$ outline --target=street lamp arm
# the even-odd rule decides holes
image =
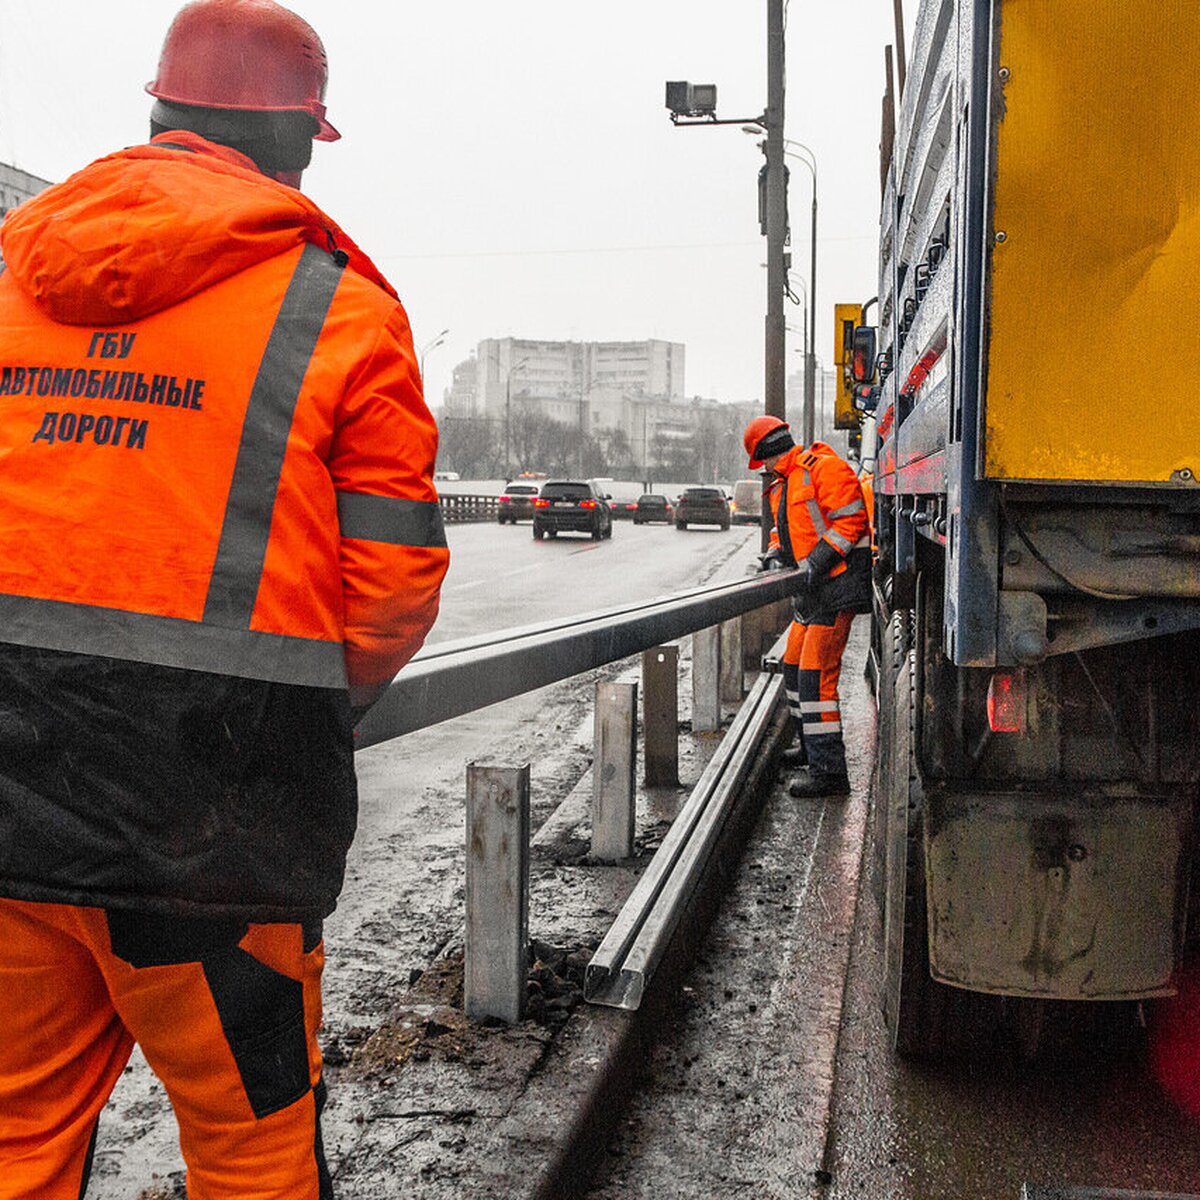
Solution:
[[[450,332],[449,328],[446,328],[432,338],[423,345],[419,351],[422,356],[430,350],[435,348],[440,345],[442,341]]]
[[[817,173],[815,164],[808,159],[785,149],[785,157],[799,161],[808,168],[813,180],[814,193],[815,195],[817,180]]]
[[[814,151],[805,144],[794,140],[784,138],[785,147],[791,146],[803,151],[808,157],[785,150],[785,154],[798,159],[808,166],[813,175],[815,184],[817,172],[817,159]]]
[[[449,328],[446,328],[423,345],[418,352],[418,359],[419,371],[422,381],[425,379],[425,369],[424,365],[426,356],[428,352],[442,345],[445,338],[450,332]]]

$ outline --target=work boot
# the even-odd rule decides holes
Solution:
[[[805,770],[796,774],[789,785],[789,795],[798,798],[816,798],[848,796],[850,792],[850,784],[847,774],[826,774]]]
[[[798,767],[806,765],[807,761],[806,751],[802,742],[797,742],[781,751],[780,758],[781,764],[788,767]]]

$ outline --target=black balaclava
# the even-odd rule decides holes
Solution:
[[[761,462],[792,449],[795,443],[790,431],[785,426],[779,426],[763,437],[754,449],[753,457]]]
[[[245,154],[266,174],[274,178],[299,175],[311,162],[314,135],[319,129],[316,119],[301,111],[264,112],[236,109],[219,109],[177,104],[157,100],[151,111],[151,137],[173,130],[186,130]]]

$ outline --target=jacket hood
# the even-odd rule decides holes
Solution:
[[[233,274],[309,241],[347,254],[350,266],[395,297],[394,291],[370,261],[322,210],[303,194],[260,173],[249,158],[190,133],[176,131],[101,159],[11,211],[0,230],[0,249],[14,280],[54,321],[74,325],[112,325],[137,320],[175,304]]]

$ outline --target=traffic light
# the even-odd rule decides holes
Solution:
[[[856,382],[853,376],[853,369],[855,354],[855,330],[861,327],[863,308],[862,304],[836,304],[835,308],[834,355],[836,385],[834,427],[840,430],[858,429],[861,419],[861,410],[855,405],[856,391],[865,385],[869,386],[869,381]]]

